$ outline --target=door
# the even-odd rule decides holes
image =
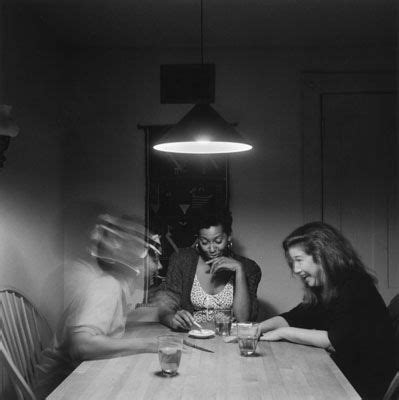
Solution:
[[[319,190],[317,194],[320,219],[340,229],[352,243],[367,266],[376,273],[379,283],[379,290],[387,302],[399,291],[399,277],[395,242],[399,244],[399,239],[396,231],[395,193],[397,152],[395,122],[396,115],[395,102],[395,94],[392,86],[374,82],[374,86],[370,88],[371,76],[369,82],[365,79],[358,81],[355,88],[352,83],[335,78],[317,88],[319,101],[318,149],[319,171],[317,183],[313,182]],[[304,180],[306,182],[306,164]]]

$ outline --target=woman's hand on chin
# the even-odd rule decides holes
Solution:
[[[215,274],[219,271],[224,271],[241,272],[242,268],[242,264],[238,261],[232,258],[223,256],[222,256],[215,258],[208,261],[206,263],[211,265],[210,272],[211,274]]]

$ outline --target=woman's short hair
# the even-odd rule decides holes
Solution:
[[[320,265],[323,271],[322,278],[323,284],[321,290],[312,288],[305,286],[305,292],[304,301],[310,303],[321,301],[328,302],[337,296],[337,291],[345,282],[350,274],[357,273],[367,277],[376,283],[376,279],[367,269],[359,256],[347,238],[335,228],[326,223],[320,222],[311,222],[296,229],[283,240],[283,247],[287,261],[291,269],[293,268],[292,264],[292,260],[289,255],[289,248],[297,245],[301,247],[305,253],[312,256],[314,262]]]
[[[203,207],[195,214],[194,220],[195,232],[199,233],[199,230],[203,229],[207,229],[214,226],[222,225],[223,232],[230,236],[232,231],[232,217],[231,213],[227,208],[221,207]]]

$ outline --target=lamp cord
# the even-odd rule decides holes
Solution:
[[[203,47],[203,0],[201,0],[200,5],[201,3],[200,21],[200,25],[201,25],[200,29],[201,41],[201,63],[204,64]]]

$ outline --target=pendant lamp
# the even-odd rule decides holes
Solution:
[[[160,140],[157,141],[153,147],[155,150],[174,153],[205,154],[232,153],[246,151],[252,149],[251,144],[240,135],[230,122],[229,124],[210,104],[201,102],[197,104],[176,124],[171,127]],[[202,65],[204,64],[203,57],[203,0],[201,0],[201,57]]]
[[[154,145],[154,149],[160,151],[178,153],[203,154],[228,153],[239,152],[249,150],[253,147],[248,142],[244,140],[232,125],[224,120],[209,104],[196,104],[176,125],[172,126],[160,140]]]

